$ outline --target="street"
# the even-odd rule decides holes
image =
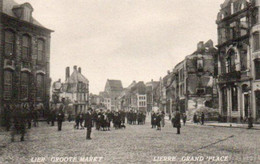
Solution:
[[[48,163],[55,162],[54,157],[74,157],[81,158],[100,157],[101,163],[152,163],[150,162],[161,163],[163,159],[167,164],[173,161],[186,162],[197,160],[201,160],[206,163],[210,160],[212,161],[227,158],[228,162],[246,162],[259,163],[260,159],[260,149],[259,130],[251,130],[236,128],[229,128],[213,127],[197,125],[192,125],[182,126],[181,131],[181,135],[176,135],[176,128],[173,129],[169,121],[166,121],[166,126],[160,131],[152,129],[149,121],[144,125],[127,125],[125,129],[115,130],[113,127],[111,131],[97,131],[92,127],[92,140],[86,140],[86,130],[77,130],[73,129],[74,122],[65,122],[61,132],[57,132],[57,126],[51,127],[44,122],[38,127],[31,129],[27,135],[24,142],[20,142],[17,135],[16,142],[10,143],[10,136],[6,133],[2,132],[0,136],[4,144],[1,145],[0,152],[0,163],[30,163],[34,161],[36,157],[43,157],[43,162]],[[71,161],[67,163],[73,163]]]

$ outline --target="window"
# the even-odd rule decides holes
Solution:
[[[234,50],[231,50],[229,53],[229,55],[227,59],[227,62],[228,72],[235,72],[236,71],[235,56],[236,56]]]
[[[234,14],[234,3],[231,3],[231,14]]]
[[[43,99],[44,93],[44,76],[40,74],[38,74],[36,78],[37,78],[37,98]]]
[[[12,90],[13,86],[12,88],[13,75],[11,71],[4,71],[4,99],[8,100],[12,98]]]
[[[28,99],[28,95],[29,83],[29,74],[27,73],[22,73],[21,76],[21,99]]]
[[[25,21],[29,21],[30,23],[31,17],[32,10],[30,8],[26,7],[24,9],[24,13],[23,17]]]
[[[260,79],[260,60],[256,60],[254,61],[255,65],[255,79],[258,80]]]
[[[253,50],[256,51],[260,49],[259,40],[260,39],[259,36],[259,32],[255,32],[253,35],[253,43],[254,41],[253,46]]]
[[[30,58],[30,37],[28,35],[24,35],[22,38],[22,58],[26,60],[29,60]]]
[[[231,86],[231,90],[232,102],[232,111],[238,111],[238,100],[237,87],[233,86],[232,88]]]
[[[257,8],[255,9],[254,10],[252,14],[252,25],[256,24],[257,22],[258,24],[258,9]]]
[[[203,59],[202,58],[198,58],[197,61],[197,70],[200,72],[204,71],[203,70]]]
[[[247,70],[247,61],[248,63],[247,56],[247,50],[242,50],[240,54],[241,67],[241,71],[243,71]]]
[[[36,48],[38,48],[37,52],[38,50],[37,54],[38,53],[37,57],[37,61],[39,62],[43,62],[44,56],[44,41],[42,40],[38,40],[38,47]]]
[[[198,95],[202,95],[205,94],[205,89],[203,88],[197,88],[197,93]]]
[[[5,31],[5,45],[4,47],[5,51],[5,55],[9,56],[14,54],[15,37],[15,36],[14,32],[10,31]]]

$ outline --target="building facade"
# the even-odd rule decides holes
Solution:
[[[51,81],[50,76],[50,42],[52,29],[50,30],[40,24],[32,15],[34,8],[28,3],[18,4],[12,0],[0,0],[0,73],[0,109],[3,113],[3,104],[25,103],[42,106],[40,113],[43,117],[46,109],[48,111],[50,95],[50,85]]]
[[[214,87],[216,84],[214,77],[216,57],[217,55],[217,50],[213,46],[213,42],[210,40],[205,43],[199,42],[197,45],[197,50],[186,58],[174,67],[173,72],[168,74],[167,80],[165,81],[164,85],[166,91],[165,95],[166,99],[170,99],[169,105],[169,109],[175,110],[179,110],[183,113],[202,107],[206,107],[217,108],[217,89]],[[170,96],[172,99],[171,101]]]
[[[123,90],[122,82],[119,80],[112,80],[108,79],[106,83],[104,92],[106,92],[111,100],[111,110],[115,110],[116,109],[118,105],[117,102],[118,102],[117,99],[121,94]]]
[[[259,25],[259,0],[234,0],[236,1],[226,0],[221,6],[220,12],[218,14],[216,22],[218,26],[218,47],[219,51],[218,58],[218,81],[219,103],[219,113],[221,114],[223,121],[234,121],[232,122],[242,121],[250,116],[256,121],[260,119],[260,87],[259,79],[260,63],[259,52],[260,48]]]
[[[59,90],[59,86],[60,80],[56,82],[52,85],[57,87],[53,88],[53,96],[59,94],[59,100],[58,102],[64,103],[69,107],[68,109],[70,113],[74,115],[79,113],[81,112],[85,113],[86,112],[88,107],[89,107],[89,83],[88,79],[83,76],[81,72],[81,68],[76,68],[78,67],[74,65],[72,74],[70,74],[70,68],[68,67],[66,68],[65,75],[65,82],[61,84],[61,90]]]

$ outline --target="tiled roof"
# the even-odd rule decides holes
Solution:
[[[3,2],[3,13],[15,18],[17,18],[13,12],[13,10],[12,12],[13,7],[17,7],[21,5],[22,4],[19,4],[13,0],[2,0]],[[35,25],[45,28],[44,26],[39,23],[36,19],[32,18],[32,23]]]
[[[107,82],[112,92],[113,91],[122,91],[123,89],[122,82],[119,80],[107,80]]]
[[[70,77],[67,79],[66,83],[71,83],[69,84],[74,83],[76,83],[81,82],[87,84],[89,83],[88,79],[87,79],[80,73],[76,70],[74,70]]]

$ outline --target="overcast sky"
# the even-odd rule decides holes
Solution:
[[[157,80],[167,74],[167,70],[172,70],[175,65],[196,50],[196,46],[199,41],[205,41],[212,39],[215,45],[217,44],[217,27],[215,21],[221,4],[225,0],[16,0],[18,3],[29,2],[34,8],[33,16],[43,25],[55,31],[52,35],[51,44],[51,74],[52,82],[61,78],[63,81],[65,77],[65,67],[70,65],[71,69],[75,65],[82,67],[82,73],[90,82],[90,92],[97,93],[104,90],[105,84],[107,79],[118,79],[122,81],[123,87],[127,87],[133,80],[146,82],[152,79]]]

